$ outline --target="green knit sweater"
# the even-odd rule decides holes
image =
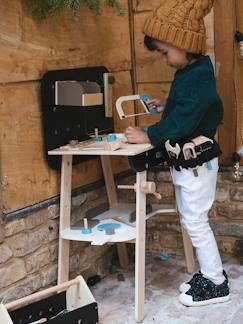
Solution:
[[[223,104],[217,92],[213,66],[208,56],[201,56],[197,61],[181,70],[177,70],[175,75],[161,120],[147,129],[148,135],[152,144],[156,145],[160,145],[169,138],[172,142],[181,141],[186,141],[201,135],[213,138],[216,132],[218,125],[223,121]]]

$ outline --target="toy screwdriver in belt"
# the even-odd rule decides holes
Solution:
[[[205,152],[211,149],[213,142],[213,140],[204,136],[200,136],[193,139],[189,142],[184,144],[182,150],[184,158],[186,161],[191,159],[195,159],[196,158],[204,152]],[[165,147],[169,156],[174,159],[178,159],[181,149],[178,143],[175,144],[175,146],[170,145],[170,143],[168,139],[165,144]],[[198,166],[194,168],[192,168],[195,177],[199,176],[197,170]],[[207,167],[210,171],[212,168],[210,161],[208,161],[207,163]]]

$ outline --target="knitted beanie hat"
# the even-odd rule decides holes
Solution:
[[[165,0],[161,6],[154,10],[153,15],[146,19],[143,30],[144,34],[153,38],[173,45],[178,48],[185,50],[191,53],[201,53],[205,52],[206,46],[206,30],[203,18],[209,13],[213,5],[214,0]]]

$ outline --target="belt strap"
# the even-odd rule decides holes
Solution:
[[[204,136],[200,136],[193,139],[189,142],[181,144],[177,142],[177,151],[176,149],[177,154],[173,154],[173,148],[176,146],[172,146],[172,150],[169,146],[169,143],[165,144],[166,149],[167,153],[167,162],[170,166],[174,166],[178,171],[182,168],[195,168],[202,165],[203,163],[207,162],[216,157],[220,156],[222,153],[218,143],[213,139],[208,138]],[[178,145],[180,150],[178,154]]]

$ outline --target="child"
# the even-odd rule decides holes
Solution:
[[[197,306],[229,301],[229,292],[227,275],[223,270],[221,260],[215,238],[208,222],[208,213],[213,203],[215,195],[218,166],[218,157],[221,152],[214,138],[217,129],[223,118],[223,108],[221,100],[217,93],[213,67],[208,56],[203,55],[205,48],[205,28],[203,19],[210,10],[213,4],[213,0],[166,0],[146,21],[143,29],[145,36],[144,43],[150,51],[156,50],[160,52],[165,62],[177,70],[164,109],[163,116],[159,122],[147,128],[146,132],[140,128],[127,127],[125,134],[130,143],[151,143],[156,146],[168,143],[174,147],[179,143],[180,151],[179,157],[172,152],[168,151],[168,158],[172,165],[171,170],[172,178],[175,188],[177,203],[181,218],[181,223],[191,237],[192,243],[196,250],[200,271],[194,275],[190,281],[181,285],[179,299],[181,303],[187,306]],[[200,158],[191,156],[189,160],[185,159],[182,150],[185,144],[202,135],[212,144],[209,150],[202,153]],[[160,107],[164,105],[159,99],[153,99],[149,103]]]

